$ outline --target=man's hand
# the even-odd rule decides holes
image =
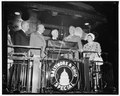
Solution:
[[[65,45],[65,42],[63,41],[58,41],[62,44]]]
[[[46,56],[46,55],[43,51],[41,54],[41,58],[47,57]]]

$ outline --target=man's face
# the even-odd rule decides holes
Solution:
[[[71,26],[69,29],[69,31],[70,35],[74,35],[75,31],[75,28]]]
[[[55,31],[52,35],[53,37],[58,38],[58,31]]]
[[[46,30],[45,29],[43,25],[38,25],[38,32],[42,33]]]
[[[26,23],[24,25],[24,30],[27,31],[28,31],[29,27],[29,25],[30,24]]]

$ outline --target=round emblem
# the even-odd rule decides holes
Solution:
[[[61,91],[67,91],[71,89],[77,84],[79,76],[78,70],[74,63],[72,61],[68,60],[64,59],[66,60],[59,60],[52,66],[50,74],[51,78],[51,82],[53,86],[57,89]]]

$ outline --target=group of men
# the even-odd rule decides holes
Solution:
[[[41,65],[40,58],[44,58],[45,56],[45,54],[46,42],[44,38],[43,33],[45,30],[45,28],[43,24],[38,24],[36,28],[37,29],[36,32],[31,33],[30,37],[27,36],[26,33],[29,29],[29,23],[27,21],[23,21],[21,24],[21,29],[16,32],[14,38],[14,45],[30,46],[33,47],[40,47],[42,51],[34,49],[29,49],[31,50],[24,48],[17,48],[13,51],[19,53],[22,53],[30,51],[33,55],[34,59],[33,64],[33,70],[32,87],[32,93],[36,93],[40,91],[37,90],[39,90],[42,83],[40,83],[45,81],[43,80],[41,80],[40,76],[42,76],[41,69],[42,63]],[[78,51],[81,52],[82,52],[84,48],[85,49],[82,45],[81,39],[86,37],[88,35],[84,33],[80,27],[76,27],[76,29],[74,26],[70,26],[69,29],[69,33],[70,35],[64,38],[63,41],[77,42],[78,44]],[[51,32],[52,38],[53,40],[57,40],[57,39],[59,35],[58,30],[56,29]],[[76,56],[74,57],[78,58],[78,54],[76,51]],[[85,34],[85,36],[82,35]],[[93,38],[91,35],[90,36]]]

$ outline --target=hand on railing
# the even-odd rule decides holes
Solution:
[[[46,55],[43,51],[41,54],[41,57],[42,59],[46,57]]]
[[[77,50],[82,53],[83,51],[83,49],[79,49],[81,50]]]

